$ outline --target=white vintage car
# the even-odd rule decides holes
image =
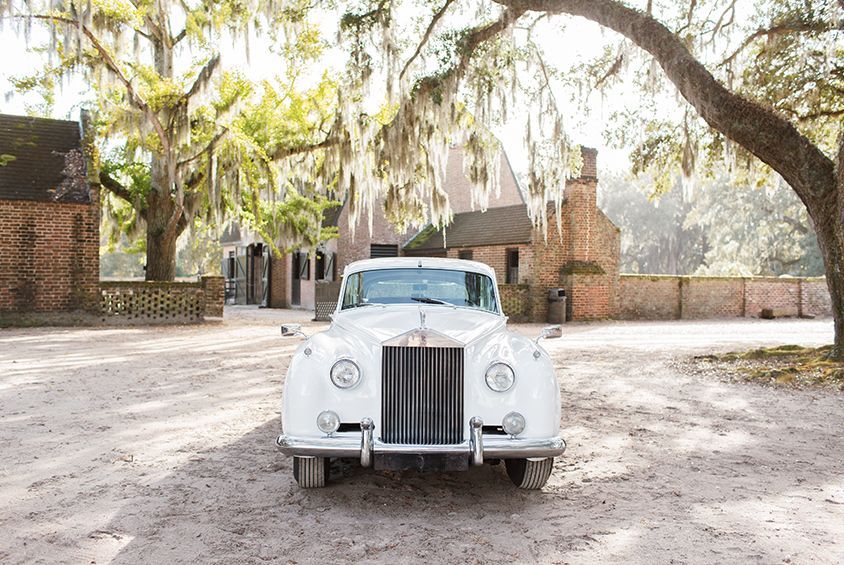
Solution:
[[[562,454],[567,446],[560,436],[560,394],[551,359],[538,342],[540,338],[560,336],[560,326],[547,326],[535,341],[507,329],[492,268],[478,262],[436,258],[396,258],[358,261],[345,268],[339,300],[329,328],[308,338],[297,324],[282,326],[282,334],[306,337],[293,356],[285,382],[282,418],[283,433],[276,438],[280,451],[293,457],[293,474],[300,487],[324,487],[328,475],[330,458],[355,458],[365,467],[393,470],[452,471],[503,460],[510,479],[521,489],[540,489],[552,473],[553,458]]]

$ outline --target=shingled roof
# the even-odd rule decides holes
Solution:
[[[452,223],[446,227],[445,240],[449,248],[517,244],[531,242],[533,227],[527,213],[526,204],[486,209],[486,212],[476,211],[454,214]],[[409,252],[433,250],[442,250],[444,246],[443,230],[429,225],[409,242],[404,249]]]
[[[58,120],[0,114],[0,199],[76,202],[90,202],[83,154],[81,148],[81,135],[79,122]]]

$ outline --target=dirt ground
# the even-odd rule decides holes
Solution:
[[[280,338],[277,323],[305,317],[292,312],[241,310],[229,312],[225,323],[195,327],[136,329],[50,328],[0,331],[0,563],[101,563],[426,562],[827,563],[844,562],[844,394],[832,391],[779,389],[685,374],[679,361],[695,354],[788,343],[819,345],[831,341],[830,320],[567,324],[562,339],[546,342],[557,363],[563,402],[563,434],[570,446],[543,492],[523,492],[511,487],[501,466],[485,466],[460,474],[430,475],[377,473],[350,466],[326,490],[302,491],[293,482],[290,460],[275,451],[283,373],[298,339]],[[520,326],[533,335],[540,326]]]

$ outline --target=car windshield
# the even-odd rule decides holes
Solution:
[[[494,283],[490,277],[479,273],[456,270],[413,268],[399,269],[383,269],[352,273],[346,282],[342,305],[342,309],[346,309],[370,305],[421,303],[474,308],[496,313],[498,312],[495,296]]]

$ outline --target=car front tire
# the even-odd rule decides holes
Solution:
[[[300,488],[320,488],[324,487],[328,478],[330,462],[329,458],[323,457],[304,457],[294,456],[293,461],[293,476]]]
[[[521,489],[530,490],[537,490],[542,488],[548,480],[552,472],[554,459],[549,457],[542,459],[509,459],[505,460],[505,465],[508,476],[515,486]]]

